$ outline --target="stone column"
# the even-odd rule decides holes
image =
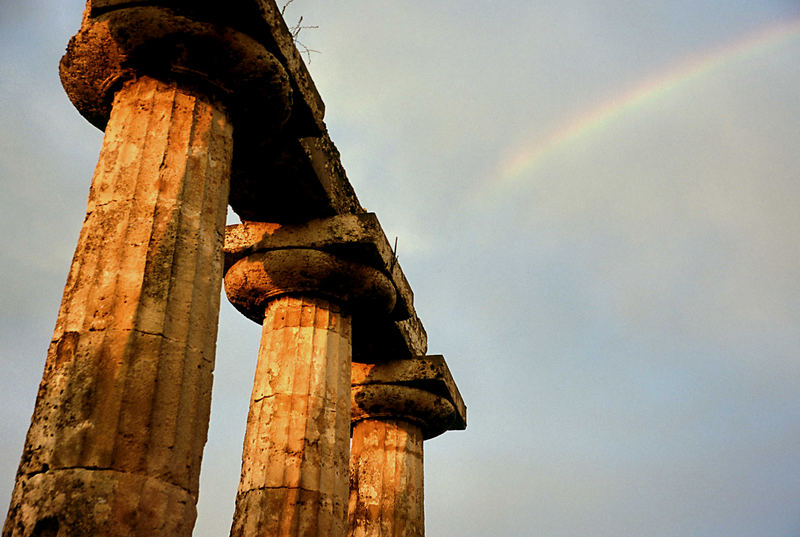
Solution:
[[[442,357],[433,356],[375,364],[353,364],[352,393],[352,420],[353,424],[350,472],[350,490],[348,524],[348,537],[424,537],[423,440],[434,437],[450,429],[463,429],[466,424],[465,408]]]
[[[222,256],[219,231],[224,225],[233,132],[223,107],[148,77],[129,82],[117,93],[91,189],[86,216],[69,275],[3,535],[28,535],[47,525],[64,528],[57,535],[191,535],[202,449],[206,438],[215,343]]]
[[[203,50],[198,61],[192,59],[191,44],[178,43],[191,22],[158,9],[124,10],[93,19],[89,2],[81,32],[73,40],[62,64],[62,78],[71,98],[85,116],[105,127],[105,136],[89,195],[88,208],[67,282],[2,536],[7,537],[76,537],[107,535],[190,537],[195,519],[201,457],[207,434],[223,257],[222,249],[233,141],[232,113],[219,98],[225,93],[215,84],[205,84]],[[169,67],[147,63],[161,57],[159,51],[171,60]],[[169,41],[160,40],[157,32],[171,32]],[[198,25],[195,34],[201,34],[208,25]],[[138,54],[145,47],[150,55]]]
[[[420,537],[424,535],[423,461],[423,438],[420,426],[413,422],[405,420],[374,420],[366,419],[354,425],[351,453],[349,521],[348,535],[354,537]]]
[[[350,415],[351,321],[353,312],[371,311],[386,315],[394,306],[395,290],[387,277],[377,269],[317,250],[300,248],[251,253],[238,261],[225,273],[226,293],[233,304],[250,318],[262,323],[263,328],[244,444],[242,470],[231,536],[307,537],[344,537],[346,533]]]

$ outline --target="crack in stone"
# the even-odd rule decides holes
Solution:
[[[160,337],[172,343],[183,344],[184,342],[180,340],[167,336],[162,333],[149,331],[138,328],[99,328],[89,327],[87,332],[100,332],[106,330],[112,330],[120,332],[134,332],[145,335]],[[214,362],[206,356],[202,349],[187,343],[187,348],[193,351],[201,354],[201,359],[209,364]],[[69,332],[66,332],[58,337],[51,340],[51,344],[56,344],[65,336],[63,335]]]
[[[26,478],[30,479],[40,474],[78,470],[109,472],[125,475],[132,475],[142,477],[146,479],[153,479],[180,490],[191,496],[193,495],[192,491],[182,486],[163,479],[159,477],[146,474],[139,472],[127,472],[112,468],[91,466],[70,466],[72,467],[54,468],[47,467],[36,471],[25,473]]]
[[[243,495],[247,495],[252,493],[261,491],[280,490],[296,490],[323,495],[326,495],[319,490],[306,488],[297,486],[261,486],[252,488],[248,490],[241,494]]]

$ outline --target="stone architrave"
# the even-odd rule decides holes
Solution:
[[[261,45],[240,32],[180,15],[178,11],[150,6],[106,6],[96,17],[90,0],[79,33],[72,39],[60,68],[64,87],[81,113],[106,131],[90,192],[87,212],[73,259],[3,531],[3,537],[76,537],[107,535],[190,537],[195,519],[200,465],[207,433],[223,258],[222,252],[235,118],[248,114],[264,122],[264,128],[277,131],[289,115],[289,87],[284,69]],[[257,99],[229,100],[231,94]]]
[[[319,220],[295,226],[250,222],[228,228],[226,236],[227,269],[224,282],[228,299],[244,314],[263,326],[242,457],[242,470],[231,535],[253,537],[267,535],[274,537],[306,536],[346,537],[350,424],[350,397],[353,320],[363,316],[388,317],[396,308],[398,293],[382,259],[376,263],[355,236],[366,234],[362,223],[371,217],[354,215]]]
[[[427,356],[374,364],[353,363],[352,372],[352,442],[350,472],[350,490],[348,522],[348,537],[424,537],[423,441],[448,431],[466,428],[466,408],[442,356]]]

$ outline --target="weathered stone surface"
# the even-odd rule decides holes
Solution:
[[[426,439],[434,437],[448,430],[463,430],[466,426],[466,407],[442,356],[424,356],[379,363],[353,363],[351,376],[352,394],[352,419],[355,423],[360,420],[385,418],[404,419],[420,424]]]
[[[252,537],[267,535],[277,537],[301,536],[344,537],[347,505],[347,469],[349,454],[349,407],[351,319],[337,306],[323,299],[282,296],[269,302],[265,313],[257,366],[244,444],[242,472],[231,535]]]
[[[353,363],[351,384],[354,394],[362,392],[366,387],[385,386],[407,387],[415,390],[408,398],[412,406],[417,398],[422,406],[428,405],[428,401],[419,398],[417,390],[429,393],[434,396],[442,398],[452,405],[452,412],[449,416],[445,415],[427,426],[432,432],[439,430],[439,434],[447,430],[462,430],[466,428],[466,406],[443,356],[439,355],[430,355],[377,363]],[[364,405],[358,405],[365,413],[367,397],[363,397]],[[389,409],[392,405],[388,400],[385,404]],[[387,393],[387,397],[395,396]],[[426,438],[431,437],[426,433]],[[431,411],[437,412],[436,408]]]
[[[374,268],[321,251],[304,248],[286,248],[274,250],[239,251],[240,258],[227,269],[225,277],[226,292],[232,303],[250,318],[262,322],[262,337],[243,454],[242,476],[231,535],[248,537],[259,535],[344,537],[346,520],[347,472],[349,453],[351,350],[352,333],[351,312],[363,314],[371,308],[373,314],[387,316],[394,304],[395,290],[386,275]]]
[[[276,140],[265,140],[263,133],[254,133],[235,145],[230,206],[244,220],[290,223],[300,223],[311,219],[333,216],[337,214],[353,214],[366,212],[361,206],[341,164],[339,153],[325,129],[318,135],[298,138],[291,136],[291,123]]]
[[[78,110],[107,133],[89,199],[89,207],[65,292],[3,537],[64,537],[96,535],[189,536],[194,522],[199,470],[207,430],[215,343],[226,199],[247,222],[230,232],[226,290],[236,307],[264,326],[243,454],[243,465],[232,536],[345,536],[347,520],[348,433],[353,426],[354,452],[350,509],[351,532],[358,535],[423,535],[422,440],[465,425],[465,407],[442,359],[409,360],[426,352],[426,334],[413,309],[413,295],[378,221],[360,206],[323,123],[324,108],[274,0],[88,0],[82,24],[61,63],[62,83]]]
[[[424,537],[424,513],[423,436],[419,425],[403,420],[361,420],[354,428],[351,454],[348,529],[348,537]]]
[[[223,108],[194,93],[145,77],[129,82],[117,92],[90,193],[87,213],[73,260],[19,470],[3,537],[29,536],[34,529],[57,525],[60,535],[191,535],[201,461],[208,423],[223,258],[222,243],[232,146],[232,128]]]
[[[275,46],[274,50],[270,48],[276,56],[280,58],[286,68],[291,74],[293,84],[303,103],[308,112],[308,120],[316,123],[320,130],[324,130],[322,121],[325,109],[324,104],[294,42],[294,38],[285,23],[281,11],[274,0],[256,0],[257,7],[265,24],[264,28],[269,34]],[[301,131],[310,132],[309,128]],[[304,111],[301,116],[305,117]]]
[[[237,260],[254,252],[293,249],[315,249],[376,268],[390,277],[397,294],[397,303],[391,316],[355,316],[354,329],[357,336],[353,343],[353,360],[363,362],[382,361],[424,355],[427,349],[427,337],[424,329],[413,308],[413,293],[375,215],[371,213],[342,215],[293,225],[261,222],[248,222],[227,227],[225,240],[226,266],[232,266]]]
[[[412,317],[400,321],[396,321],[378,316],[368,317],[360,316],[354,320],[354,330],[358,336],[353,343],[353,358],[354,362],[371,363],[388,360],[406,359],[416,355],[424,354],[427,350],[427,335],[421,322],[414,312]]]
[[[102,129],[109,117],[113,96],[123,83],[139,76],[151,76],[163,81],[180,81],[182,87],[195,86],[205,94],[227,101],[238,130],[250,131],[249,125],[257,126],[263,136],[272,137],[287,120],[291,111],[291,86],[288,75],[280,63],[261,43],[244,33],[213,20],[205,20],[198,16],[202,11],[184,9],[183,13],[168,2],[162,2],[166,7],[115,2],[101,11],[93,6],[78,33],[71,39],[66,53],[61,62],[61,80],[75,107],[92,123]]]
[[[413,310],[413,293],[375,214],[366,213],[362,214],[347,214],[290,225],[261,222],[245,222],[241,224],[227,226],[225,239],[226,267],[237,259],[253,252],[292,249],[313,249],[329,252],[349,260],[374,267],[388,275],[397,291],[398,298],[397,307],[391,314],[399,320],[408,318]]]
[[[3,534],[36,537],[78,537],[127,535],[144,537],[152,535],[168,536],[177,535],[191,535],[193,523],[196,517],[196,497],[184,489],[153,477],[132,473],[101,469],[72,468],[53,470],[24,477],[24,486],[16,488],[11,502],[12,510]]]
[[[435,437],[447,430],[464,429],[466,425],[466,409],[442,356],[425,356],[376,364],[353,363],[351,371],[352,423],[353,423],[348,518],[349,537],[424,537],[423,466],[423,440]]]
[[[183,85],[193,84],[224,99],[235,95],[228,103],[236,127],[230,205],[245,220],[296,222],[335,215],[364,212],[341,164],[339,154],[323,123],[324,106],[274,0],[238,0],[222,4],[215,0],[88,0],[81,31],[73,38],[61,66],[62,80],[69,96],[84,116],[101,129],[107,120],[113,94],[125,80],[145,74],[164,80],[180,80]]]
[[[294,113],[298,126],[306,124],[305,128],[295,132],[312,132],[311,124],[315,124],[317,132],[322,130],[322,121],[324,114],[324,105],[281,14],[281,10],[273,0],[232,0],[222,3],[217,0],[89,0],[87,16],[91,18],[98,18],[111,11],[143,6],[160,6],[199,21],[206,21],[232,28],[245,33],[255,39],[280,60],[292,74],[292,83],[294,91],[298,95],[297,108]]]
[[[237,16],[233,27],[241,28],[265,46],[281,63],[289,75],[294,97],[291,117],[281,136],[267,146],[256,131],[247,137],[247,144],[237,144],[234,157],[232,184],[231,208],[244,220],[293,223],[340,214],[355,214],[364,212],[342,165],[339,153],[331,139],[323,122],[324,104],[296,47],[291,33],[284,22],[280,9],[274,0],[254,0],[259,16]],[[244,4],[251,5],[250,1],[241,1],[236,4]]]
[[[444,398],[427,391],[407,386],[388,384],[374,384],[353,387],[351,409],[353,422],[370,419],[402,419],[419,424],[423,431],[425,439],[437,436],[448,429],[454,421],[455,411],[451,402]]]
[[[397,293],[388,278],[380,271],[370,266],[345,260],[335,255],[318,250],[298,248],[255,252],[239,260],[225,272],[225,287],[229,300],[242,313],[255,322],[261,322],[267,303],[276,297],[287,294],[298,296],[315,296],[333,300],[344,307],[349,314],[362,313],[369,315],[377,313],[387,315],[394,307]]]
[[[170,9],[177,14],[199,21],[209,22],[245,33],[257,41],[279,60],[291,74],[291,81],[293,92],[298,97],[294,100],[293,121],[293,131],[301,136],[316,135],[323,130],[324,104],[304,63],[296,47],[291,33],[283,20],[280,9],[273,0],[233,0],[222,3],[217,0],[88,0],[86,19],[98,19],[111,11],[146,6],[156,6]]]

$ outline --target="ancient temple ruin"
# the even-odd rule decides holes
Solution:
[[[426,334],[414,310],[412,291],[375,215],[361,208],[323,123],[324,107],[274,0],[88,0],[81,25],[61,63],[61,80],[71,100],[86,119],[105,132],[84,221],[67,281],[2,537],[190,536],[195,522],[200,468],[208,428],[221,284],[235,308],[263,327],[243,451],[242,469],[231,536],[424,536],[422,442],[446,431],[465,428],[466,409],[442,356],[427,356]],[[224,226],[228,204],[242,218],[242,225]]]

